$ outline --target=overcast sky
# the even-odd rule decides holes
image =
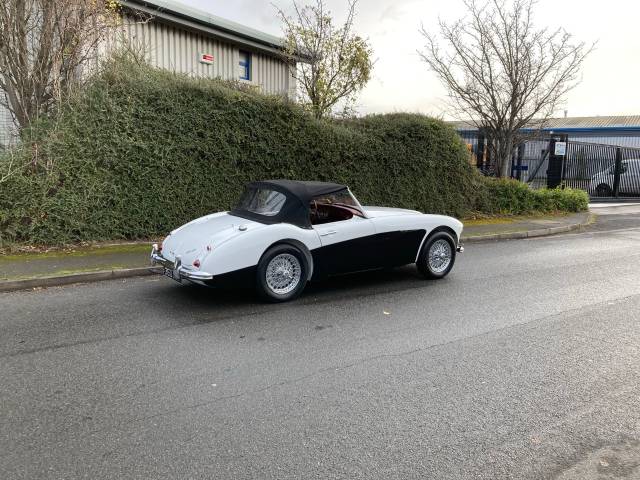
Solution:
[[[612,115],[625,115],[640,114],[640,0],[611,0],[607,2],[588,0],[539,0],[535,22],[540,26],[563,27],[578,39],[589,42],[598,41],[597,48],[584,65],[582,82],[568,97],[565,107],[571,116]],[[358,33],[369,38],[374,48],[376,63],[371,81],[359,98],[359,110],[363,113],[405,111],[448,117],[444,103],[445,93],[438,81],[416,54],[423,42],[418,30],[422,22],[430,30],[435,30],[438,17],[445,19],[453,19],[465,14],[460,0],[359,0],[356,29]],[[185,4],[272,34],[281,34],[281,25],[269,0],[177,0]],[[346,0],[325,0],[338,20],[344,18]],[[291,0],[273,0],[275,4],[286,10],[290,10]]]

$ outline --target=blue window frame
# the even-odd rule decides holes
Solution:
[[[251,81],[251,62],[252,60],[250,52],[242,51],[242,49],[239,53],[239,78],[243,80]]]

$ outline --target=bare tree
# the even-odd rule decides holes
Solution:
[[[496,161],[499,174],[508,177],[512,152],[521,139],[521,130],[526,127],[542,127],[558,108],[568,92],[578,84],[582,63],[595,45],[588,46],[583,42],[573,43],[571,35],[562,29],[535,28],[532,16],[537,0],[487,0],[479,3],[475,0],[463,0],[469,16],[450,24],[440,21],[438,37],[422,27],[421,32],[426,40],[426,47],[419,54],[447,88],[453,113],[459,118],[469,120],[488,135],[490,152]]]
[[[0,98],[0,103],[10,110],[18,129],[23,129],[40,116],[47,113],[57,102],[66,97],[73,88],[81,81],[83,68],[96,60],[101,44],[118,21],[119,3],[115,0],[3,0],[0,4],[0,88],[4,93]]]
[[[353,32],[357,0],[349,0],[346,20],[341,27],[335,27],[330,13],[322,0],[316,0],[315,4],[301,7],[294,1],[293,5],[295,13],[294,17],[287,16],[282,10],[278,9],[278,13],[283,22],[285,37],[284,55],[293,67],[301,56],[307,57],[292,70],[292,75],[296,80],[300,88],[300,102],[309,108],[316,118],[321,118],[336,111],[337,106],[342,106],[342,113],[348,113],[353,106],[357,95],[370,79],[372,68],[372,49],[368,41]]]

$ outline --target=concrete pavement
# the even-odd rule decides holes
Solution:
[[[531,217],[516,217],[512,219],[504,218],[493,221],[489,219],[476,223],[472,221],[466,221],[462,237],[462,242],[469,242],[493,240],[515,239],[544,236],[572,231],[587,227],[595,222],[595,216],[590,212],[578,212],[564,215]]]
[[[0,295],[0,479],[144,478],[289,479],[300,478],[569,479],[638,478],[640,458],[640,226],[617,225],[613,216],[608,228],[553,237],[469,245],[445,281],[422,281],[412,268],[344,277],[313,286],[298,301],[283,305],[262,305],[244,292],[219,292],[179,286],[164,278],[139,278]]]
[[[588,227],[593,231],[607,231],[630,228],[635,228],[640,226],[640,203],[624,203],[618,204],[608,203],[590,204],[590,209],[597,217],[598,221]]]
[[[79,247],[71,251],[56,251],[41,253],[24,253],[0,256],[0,282],[5,281],[67,275],[81,273],[118,270],[137,267],[148,266],[151,241],[141,243],[135,243],[89,247]]]

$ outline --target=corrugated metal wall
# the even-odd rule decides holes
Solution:
[[[565,131],[558,129],[555,133],[567,133],[569,137],[569,142],[577,142],[595,144],[599,144],[626,147],[640,148],[640,132],[618,132],[614,131],[586,133]],[[466,144],[472,145],[473,151],[475,151],[477,143],[477,132],[473,130],[458,130],[458,132]],[[526,147],[525,156],[539,156],[538,142],[529,142]]]
[[[239,80],[239,46],[218,40],[206,35],[180,28],[153,20],[145,22],[126,15],[123,20],[123,33],[134,48],[142,49],[151,65],[177,72],[200,77],[217,78],[228,80]],[[286,62],[275,57],[247,49],[252,52],[252,64],[251,81],[246,83],[258,86],[261,92],[268,94],[295,96],[295,81]],[[0,145],[8,145],[12,139],[13,123],[9,112],[0,105]],[[103,55],[117,44],[117,40],[110,39],[99,47],[98,56]],[[212,65],[200,63],[199,58],[202,53],[212,54],[215,58]]]
[[[8,109],[1,105],[0,106],[0,146],[7,146],[15,142],[16,138],[15,133],[15,128],[13,122],[12,117]],[[0,94],[5,95],[1,92],[0,90]]]
[[[626,147],[640,148],[640,133],[622,133],[610,132],[605,134],[600,134],[596,133],[592,134],[578,133],[569,133],[569,141],[588,143],[611,145]]]
[[[155,66],[173,71],[201,77],[220,78],[227,80],[239,80],[239,47],[214,38],[157,21],[142,22],[127,16],[124,27],[127,37],[134,47],[141,45],[148,61]],[[294,80],[286,63],[278,58],[253,51],[252,56],[252,79],[250,83],[259,86],[262,92],[272,94],[291,95],[294,90]],[[214,58],[213,64],[200,63],[199,58],[202,53],[212,54]]]

